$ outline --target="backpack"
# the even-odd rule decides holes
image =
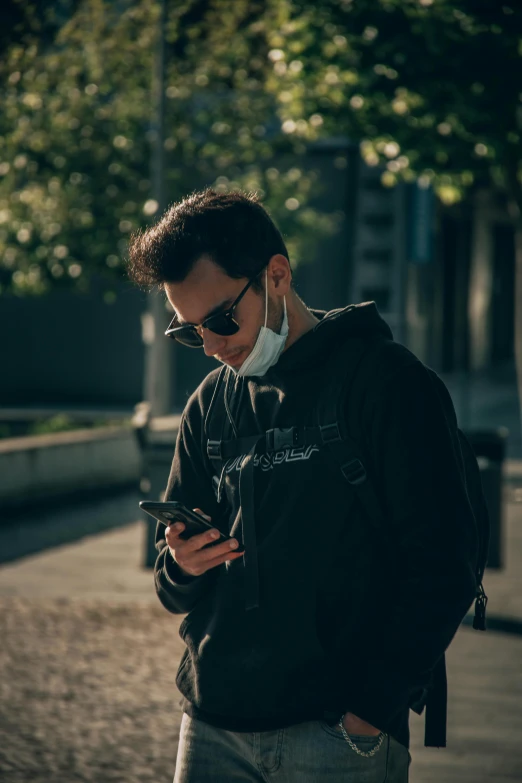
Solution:
[[[359,384],[364,390],[372,380],[359,369],[362,359],[372,347],[384,344],[382,338],[351,338],[345,341],[346,356],[335,351],[334,360],[327,365],[328,382],[321,385],[315,404],[315,426],[307,427],[274,428],[264,432],[240,438],[224,388],[224,404],[215,409],[224,375],[230,381],[231,371],[225,366],[221,370],[206,417],[204,430],[207,441],[207,454],[216,471],[215,482],[217,498],[220,503],[225,468],[228,460],[246,454],[241,470],[240,487],[241,512],[254,514],[253,491],[253,457],[259,446],[265,452],[281,451],[285,449],[320,444],[320,455],[330,461],[334,469],[340,471],[347,484],[347,491],[354,493],[369,520],[380,532],[384,531],[384,518],[378,492],[371,484],[365,467],[363,450],[347,430],[344,413],[347,390]],[[489,515],[483,493],[479,467],[473,448],[462,431],[457,428],[457,439],[462,477],[476,522],[477,560],[475,565],[476,595],[473,629],[486,631],[485,619],[487,599],[482,582],[487,559],[490,531]],[[431,671],[431,683],[412,695],[409,705],[419,716],[426,707],[425,721],[425,747],[446,747],[447,685],[445,654]],[[247,538],[253,534],[244,527],[244,543],[246,551],[253,543],[254,561],[250,570],[245,572],[245,591],[253,596],[246,609],[256,607],[257,583],[257,559],[255,543]],[[235,438],[224,439],[227,424],[231,425]],[[426,367],[433,380],[437,379],[436,373]]]

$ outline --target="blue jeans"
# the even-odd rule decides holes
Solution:
[[[406,747],[387,735],[376,754],[371,757],[362,757],[352,749],[338,727],[329,725],[321,721],[309,721],[278,730],[258,732],[234,732],[218,728],[190,717],[184,712],[181,724],[174,783],[228,783],[233,780],[248,783],[346,783],[407,783],[411,757]],[[378,737],[350,736],[360,751],[370,751],[377,743]]]

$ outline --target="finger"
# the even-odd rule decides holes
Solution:
[[[187,552],[191,552],[198,551],[207,544],[218,540],[220,536],[219,532],[216,528],[212,528],[211,530],[196,534],[192,536],[187,540],[182,543]]]
[[[165,537],[169,546],[173,546],[183,539],[179,538],[185,527],[185,525],[181,522],[177,522],[174,524],[172,524],[166,528]]]
[[[227,561],[235,560],[243,556],[244,552],[235,552],[231,551],[227,554],[206,562],[200,560],[196,563],[182,559],[176,558],[179,565],[185,570],[195,575],[200,575],[215,567],[224,563]]]
[[[209,521],[211,520],[211,517],[203,512],[202,510],[198,508],[194,508],[193,511],[199,514],[205,518]]]
[[[195,552],[195,554],[208,544],[219,540],[220,532],[214,528],[199,534],[192,535],[189,539],[179,537],[182,533],[177,533],[171,540],[174,547],[180,552],[190,555]],[[169,539],[167,536],[167,540],[169,543]]]
[[[242,548],[239,544],[236,539],[230,541],[228,540],[213,546],[200,549],[193,553],[193,555],[187,554],[187,557],[198,561],[209,562],[218,557],[229,554],[238,550],[242,550]]]

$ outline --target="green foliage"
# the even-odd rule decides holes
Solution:
[[[4,90],[0,145],[0,244],[3,266],[0,284],[16,293],[41,293],[52,283],[59,285],[72,283],[83,289],[88,276],[84,272],[103,274],[118,268],[124,247],[123,237],[136,225],[143,195],[143,172],[148,152],[143,126],[146,116],[148,81],[153,40],[153,14],[145,2],[122,13],[119,5],[99,0],[87,0],[60,30],[49,47],[36,40],[29,46],[13,45],[3,66]],[[119,51],[120,41],[127,41],[129,53]],[[128,68],[133,68],[132,80],[127,88]]]
[[[9,423],[5,421],[0,423],[0,439],[25,436],[50,434],[85,429],[117,426],[127,428],[132,426],[131,419],[127,418],[104,418],[84,419],[80,418],[76,415],[72,416],[65,413],[60,413],[53,416],[41,418],[29,423],[20,424],[20,422]]]
[[[288,21],[271,35],[273,75],[270,85],[278,99],[280,118],[285,132],[305,138],[342,133],[361,144],[362,156],[369,165],[384,165],[383,184],[393,186],[400,178],[410,181],[419,177],[433,183],[440,198],[446,203],[454,203],[473,182],[485,182],[503,186],[522,207],[522,113],[521,70],[522,10],[518,2],[484,3],[470,0],[326,0],[294,4]]]
[[[440,198],[448,205],[461,198],[467,187],[482,182],[503,186],[522,211],[522,97],[520,75],[522,9],[512,0],[501,4],[462,0],[298,0],[168,0],[167,71],[165,90],[165,181],[169,203],[209,183],[222,190],[239,186],[259,193],[289,240],[293,264],[311,258],[321,237],[337,230],[336,216],[323,214],[307,205],[320,186],[313,172],[305,171],[302,159],[309,142],[334,135],[357,141],[366,164],[383,166],[382,182],[391,187],[400,179],[433,183]],[[62,17],[39,15],[13,38],[0,64],[3,109],[0,115],[0,291],[37,295],[52,286],[72,286],[84,291],[93,275],[106,279],[110,298],[112,281],[123,276],[122,263],[130,233],[156,215],[159,207],[151,191],[152,78],[159,25],[159,3],[146,0],[83,0],[61,4]]]
[[[58,414],[50,418],[34,422],[30,427],[28,431],[28,435],[32,435],[51,434],[79,429],[79,425],[71,417],[64,414]]]
[[[130,419],[120,418],[119,419],[97,418],[89,420],[80,420],[76,417],[61,413],[54,416],[36,421],[28,428],[28,435],[50,434],[89,428],[96,428],[116,426],[128,428],[132,425]]]
[[[43,293],[51,286],[71,286],[85,291],[92,275],[109,280],[123,276],[122,263],[130,233],[155,215],[159,206],[151,196],[150,156],[155,133],[151,124],[154,54],[157,47],[159,5],[145,0],[82,0],[49,43],[43,35],[10,46],[0,72],[3,83],[3,110],[0,116],[0,290],[22,295]],[[197,188],[214,182],[219,190],[239,186],[259,192],[286,233],[296,236],[293,262],[305,258],[322,233],[335,231],[335,220],[300,211],[314,185],[313,175],[302,175],[293,160],[280,171],[271,166],[275,155],[305,150],[279,132],[274,96],[263,87],[268,44],[266,30],[281,23],[280,3],[274,0],[258,5],[245,0],[232,4],[225,0],[170,2],[166,32],[167,46],[165,176],[168,201],[175,201]]]

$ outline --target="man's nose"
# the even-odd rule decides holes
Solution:
[[[217,334],[206,328],[201,328],[200,332],[203,342],[204,351],[207,356],[212,356],[222,350],[226,342],[226,338]]]

